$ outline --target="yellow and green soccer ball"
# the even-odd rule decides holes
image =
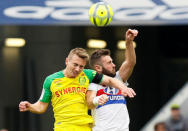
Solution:
[[[90,7],[89,12],[89,18],[92,24],[96,25],[96,26],[100,27],[108,25],[111,21],[113,16],[113,11],[110,5],[105,2],[99,2],[94,4]]]

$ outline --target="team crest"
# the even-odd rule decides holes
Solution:
[[[114,95],[118,94],[119,90],[115,88],[108,87],[107,86],[104,90],[105,93],[109,94]]]
[[[92,73],[93,77],[96,75],[96,71],[93,71]]]
[[[85,85],[86,82],[86,78],[84,77],[79,77],[79,84],[81,85]]]

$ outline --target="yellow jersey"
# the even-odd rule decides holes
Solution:
[[[63,71],[60,71],[53,74],[47,77],[44,82],[43,87],[42,96],[41,94],[40,101],[42,102],[49,103],[51,99],[51,102],[53,109],[55,120],[54,127],[56,127],[66,125],[85,125],[90,123],[94,123],[92,118],[88,113],[88,109],[85,98],[85,95],[89,85],[89,83],[93,82],[98,84],[102,81],[103,75],[96,73],[96,71],[88,69],[84,69],[77,77],[73,78],[69,78],[64,76]]]

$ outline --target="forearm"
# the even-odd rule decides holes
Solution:
[[[86,96],[86,101],[89,109],[94,109],[96,107],[93,102],[93,100],[96,96],[96,92],[92,91],[87,91]]]
[[[121,81],[115,78],[109,77],[105,75],[104,76],[103,80],[101,84],[101,85],[105,85],[113,87],[118,89],[121,90],[121,94],[124,96],[128,96],[132,98],[136,95],[136,94],[133,89],[130,88],[130,89],[125,86],[125,84]]]
[[[122,82],[119,80],[115,78],[114,78],[104,75],[103,81],[102,81],[101,85],[104,85],[116,88],[121,90],[126,87],[123,82]]]
[[[37,114],[41,114],[45,112],[47,108],[44,103],[44,105],[39,103],[41,103],[42,102],[38,101],[36,103],[28,105],[30,106],[28,107],[30,112]],[[47,103],[46,102],[46,104],[47,104]]]
[[[125,62],[126,60],[129,64],[134,65],[136,64],[136,56],[134,47],[133,42],[134,38],[138,35],[138,31],[137,30],[133,30],[129,29],[128,30],[125,35],[126,44],[125,59],[126,59]]]
[[[95,98],[89,98],[91,99],[87,101],[87,104],[89,109],[93,109],[97,107],[93,104],[93,99]]]
[[[126,43],[127,49],[126,47],[125,56],[125,60],[122,64],[119,70],[119,73],[121,77],[124,82],[128,80],[128,79],[132,73],[133,70],[136,63],[136,57],[135,50],[133,46],[132,41],[128,41],[128,43]]]
[[[127,41],[126,46],[125,56],[125,60],[128,65],[132,67],[134,67],[134,66],[136,63],[136,57],[135,48],[134,50],[133,42],[131,41]]]
[[[122,90],[124,87],[125,89],[125,87],[124,83],[115,78],[110,78],[110,85],[109,86],[116,88],[120,90]]]

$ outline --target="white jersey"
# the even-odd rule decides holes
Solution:
[[[115,88],[109,87],[105,87],[98,84],[91,83],[89,86],[88,90],[92,90],[97,91],[97,96],[104,94],[108,95],[108,99],[107,103],[102,106],[97,106],[95,110],[94,108],[92,111],[92,115],[94,119],[95,123],[95,125],[92,130],[95,131],[129,131],[129,123],[130,121],[128,112],[126,104],[126,100],[124,96],[121,95],[121,91]],[[115,78],[122,80],[119,74],[119,72],[116,72],[116,74]],[[128,84],[126,83],[125,83],[126,85]]]

